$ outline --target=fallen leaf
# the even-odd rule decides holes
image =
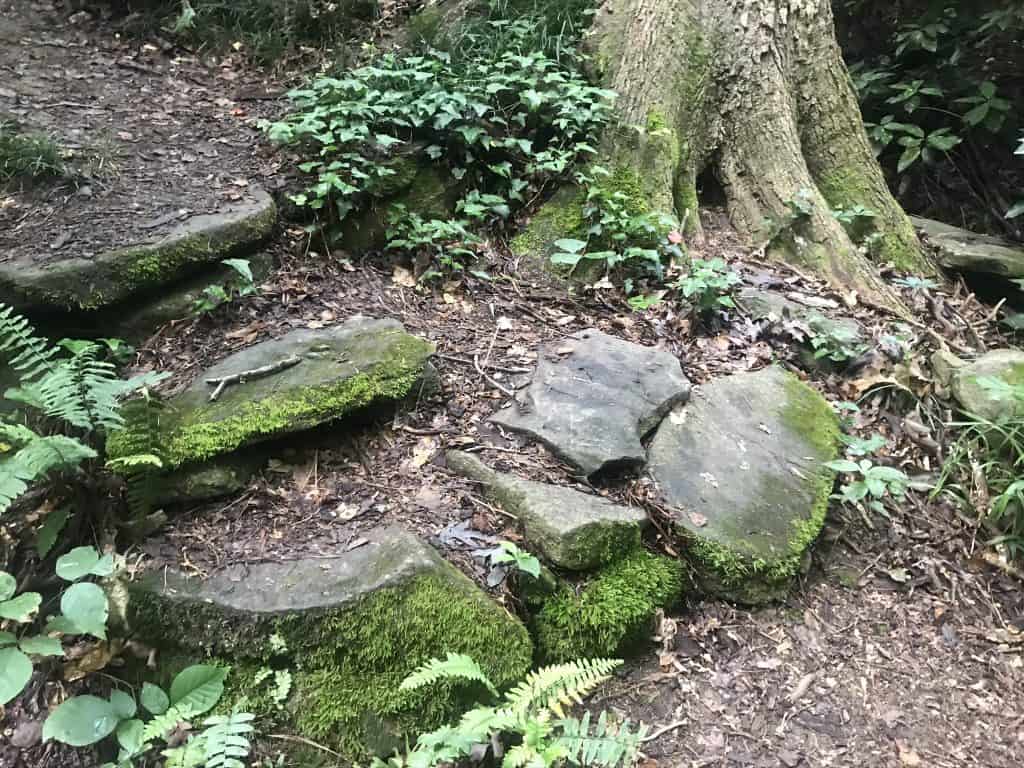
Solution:
[[[412,288],[416,287],[417,283],[416,279],[411,271],[403,267],[396,265],[394,268],[392,278],[394,284],[404,287]]]
[[[894,568],[887,572],[889,576],[893,581],[901,584],[905,584],[910,580],[911,576],[908,570],[904,568]]]

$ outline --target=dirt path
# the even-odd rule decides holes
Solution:
[[[1017,766],[1024,754],[1024,643],[1014,629],[1024,627],[1024,588],[978,560],[974,527],[918,496],[891,518],[874,520],[875,531],[835,508],[809,573],[784,605],[751,613],[713,602],[683,606],[671,622],[676,634],[665,650],[644,656],[594,702],[663,732],[646,745],[644,766],[846,766],[892,768],[903,766]],[[281,264],[255,295],[203,318],[167,325],[139,351],[138,367],[172,371],[171,388],[184,386],[199,368],[238,349],[301,327],[324,327],[359,313],[399,318],[410,331],[436,341],[443,392],[401,418],[372,422],[346,436],[329,431],[288,447],[239,498],[188,511],[140,549],[156,564],[172,560],[202,575],[230,563],[284,559],[353,541],[367,528],[398,521],[435,543],[445,525],[465,520],[481,532],[514,539],[508,519],[482,500],[473,486],[446,472],[441,457],[448,447],[476,448],[497,467],[551,482],[573,483],[562,465],[536,446],[510,441],[483,420],[506,399],[499,386],[513,386],[534,366],[539,345],[589,327],[671,350],[694,381],[762,366],[773,356],[794,363],[797,353],[738,316],[731,327],[697,328],[667,307],[637,315],[610,294],[576,297],[510,258],[499,242],[478,266],[495,277],[416,290],[390,265],[364,254],[321,254],[307,250],[299,227],[286,228],[270,248]],[[130,235],[117,222],[158,218],[173,208],[211,206],[257,180],[269,186],[281,158],[269,154],[252,130],[253,111],[274,109],[266,102],[240,102],[243,85],[271,92],[281,88],[258,73],[215,67],[116,41],[105,28],[56,26],[45,5],[0,0],[0,107],[83,148],[108,134],[114,171],[90,180],[91,196],[64,186],[15,200],[15,214],[0,208],[0,251],[18,241],[52,249],[54,223],[74,233],[59,248],[94,248],[115,245]],[[728,232],[711,235],[692,255],[726,257],[749,281],[820,296],[821,286],[742,260],[749,254]],[[916,461],[884,407],[867,408],[860,428],[893,435],[901,461]],[[17,755],[0,748],[0,767],[62,765],[59,753],[36,748]],[[816,383],[833,401],[849,398],[849,383],[835,376],[818,376]],[[625,500],[644,497],[643,481],[635,479],[600,491]],[[481,582],[485,570],[468,552],[441,551]],[[861,319],[881,334],[882,321],[863,312]],[[493,596],[514,605],[500,586]],[[132,205],[145,200],[145,215]]]

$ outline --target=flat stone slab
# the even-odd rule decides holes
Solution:
[[[955,368],[951,375],[951,389],[954,396],[965,412],[993,422],[1007,419],[1024,417],[1024,402],[1014,396],[1008,387],[1024,386],[1024,351],[1008,349],[990,351],[971,363]],[[985,384],[996,384],[995,388]]]
[[[861,324],[854,319],[846,317],[834,318],[815,308],[807,306],[791,299],[775,291],[750,288],[745,288],[737,295],[738,303],[755,320],[783,320],[790,319],[803,324],[813,333],[829,333],[839,335],[853,343],[864,342],[867,337],[865,330]]]
[[[422,726],[424,713],[458,715],[437,702],[437,689],[408,697],[395,695],[402,678],[430,657],[444,658],[448,652],[471,654],[502,688],[522,678],[532,665],[532,643],[524,625],[414,535],[396,526],[368,532],[352,549],[292,561],[233,565],[205,579],[191,578],[173,569],[162,569],[129,585],[126,617],[133,632],[157,648],[191,658],[218,658],[232,665],[232,680],[243,690],[270,657],[268,637],[276,634],[285,649],[272,655],[293,675],[293,687],[282,714],[300,735],[344,752],[351,757],[365,756],[367,744],[387,753]],[[249,692],[252,706],[258,706],[259,697]]]
[[[589,478],[610,471],[640,469],[647,460],[642,441],[671,409],[687,399],[691,388],[677,359],[666,351],[639,345],[591,329],[579,332],[544,349],[529,387],[519,392],[511,406],[490,418],[494,423],[538,439]]]
[[[423,379],[434,345],[407,333],[398,321],[355,316],[339,325],[323,330],[297,329],[276,340],[264,342],[234,354],[198,375],[188,389],[166,401],[155,443],[166,470],[231,453],[241,447],[304,431],[372,405],[403,400]],[[124,430],[111,436],[107,451],[111,457],[135,454],[145,424],[130,422]],[[227,386],[213,402],[210,398],[215,389],[207,381],[247,373],[295,359],[298,363],[259,378],[251,378]]]
[[[838,420],[829,404],[814,390],[780,368],[773,366],[754,373],[742,373],[713,380],[696,391],[691,402],[665,419],[650,443],[648,469],[668,505],[678,510],[677,530],[690,541],[689,549],[706,591],[745,603],[761,603],[785,594],[789,579],[798,572],[805,551],[821,531],[835,474],[822,465],[838,457]]]
[[[1011,280],[1024,277],[1024,248],[1001,238],[976,233],[932,220],[911,216],[912,223],[928,245],[934,249],[939,263],[945,269],[958,272],[969,272],[986,274]]]
[[[540,554],[554,565],[568,570],[583,571],[594,569],[614,561],[625,552],[639,547],[642,529],[649,523],[644,509],[616,504],[606,499],[569,488],[541,483],[494,471],[475,456],[461,451],[448,451],[447,464],[450,469],[481,484],[490,499],[518,518],[527,548]]]
[[[277,213],[273,198],[259,187],[249,187],[243,199],[224,205],[219,212],[195,215],[163,228],[164,234],[151,241],[137,243],[88,257],[62,254],[42,261],[38,256],[22,255],[0,262],[0,301],[12,305],[18,311],[71,310],[95,310],[121,303],[134,296],[151,294],[161,287],[186,277],[204,267],[253,249],[268,237],[276,222]]]

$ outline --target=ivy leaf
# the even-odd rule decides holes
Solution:
[[[142,687],[140,699],[143,707],[152,715],[162,715],[167,711],[170,705],[170,701],[168,696],[160,687],[150,683],[145,682]]]
[[[6,601],[0,602],[0,618],[22,623],[28,622],[41,604],[41,597],[39,593],[28,592]]]
[[[20,694],[32,676],[32,664],[30,659],[22,652],[14,648],[2,648],[0,652],[0,706],[3,706]]]
[[[212,708],[223,694],[224,682],[229,670],[228,668],[209,665],[194,665],[185,669],[175,677],[170,686],[170,703],[177,708],[187,708],[195,715],[201,714]]]
[[[21,639],[19,646],[24,653],[31,655],[48,656],[63,656],[63,647],[58,639],[41,635]]]
[[[917,161],[921,153],[921,148],[919,144],[906,147],[899,160],[897,170],[900,174],[905,171]]]
[[[73,549],[58,559],[56,563],[56,574],[61,578],[67,581],[74,582],[93,573],[93,569],[100,563],[100,554],[93,546],[82,546]]]
[[[107,700],[91,695],[70,698],[54,710],[44,723],[42,735],[44,741],[54,740],[76,747],[88,746],[101,740],[114,731],[120,719],[114,706]]]
[[[14,595],[17,586],[16,579],[10,574],[0,570],[0,601],[6,601]]]
[[[133,697],[124,691],[116,690],[111,692],[110,703],[122,721],[135,717],[137,710],[136,702]]]
[[[61,597],[61,613],[76,629],[78,633],[91,635],[100,639],[106,639],[106,625],[108,614],[108,604],[106,596],[102,589],[93,583],[84,582],[72,585]]]

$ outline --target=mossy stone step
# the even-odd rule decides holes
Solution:
[[[407,333],[398,321],[355,316],[332,328],[317,330],[301,329],[242,350],[201,373],[186,390],[166,402],[157,436],[147,435],[146,419],[140,416],[108,440],[108,454],[114,458],[157,448],[166,469],[199,463],[249,445],[314,428],[370,406],[399,401],[410,395],[425,376],[434,345]],[[297,358],[298,363],[273,373],[227,386],[214,402],[210,399],[215,388],[206,381],[253,371]]]
[[[232,566],[206,579],[191,579],[174,570],[162,570],[130,585],[126,616],[131,629],[142,639],[171,655],[220,658],[233,667],[225,702],[244,694],[252,706],[262,700],[252,678],[257,670],[269,662],[290,670],[295,682],[283,716],[304,737],[340,750],[352,758],[365,757],[367,750],[388,752],[422,729],[434,727],[460,711],[456,694],[481,693],[466,686],[438,686],[413,694],[399,693],[398,684],[419,664],[452,651],[473,656],[497,685],[506,686],[522,678],[531,667],[533,647],[525,627],[416,536],[396,526],[366,534],[367,543],[350,551],[290,561]],[[275,653],[268,641],[276,633],[287,650]]]
[[[582,571],[594,569],[620,558],[623,552],[639,548],[642,530],[648,523],[646,512],[640,508],[619,505],[601,497],[567,488],[528,480],[495,471],[488,467],[474,455],[459,451],[448,451],[447,466],[465,477],[480,482],[490,499],[518,518],[527,548],[541,555],[555,566],[569,570]]]
[[[791,374],[773,366],[757,372],[741,373],[713,380],[696,391],[690,403],[665,419],[650,443],[648,469],[668,505],[677,510],[676,530],[689,540],[689,550],[704,591],[751,605],[783,597],[807,550],[821,531],[835,475],[823,465],[839,457],[838,419],[825,398]]]
[[[1024,386],[1024,351],[1013,349],[1002,349],[988,352],[972,362],[957,366],[950,375],[952,393],[966,413],[994,422],[1024,417],[1024,403],[1014,395],[1012,388]],[[994,382],[1001,382],[1006,387],[990,386]]]
[[[45,263],[16,259],[0,263],[0,301],[13,306],[20,312],[97,310],[123,302],[133,297],[154,293],[158,289],[228,257],[251,251],[268,237],[276,223],[277,211],[273,198],[259,187],[249,187],[243,200],[232,203],[216,214],[194,215],[176,224],[166,233],[150,242],[141,243],[88,257],[77,256],[57,258]]]
[[[927,245],[931,247],[940,266],[952,272],[982,274],[1003,280],[1006,288],[1015,292],[1020,289],[1010,281],[1024,277],[1024,247],[998,237],[976,233],[940,222],[919,217],[911,217],[912,223]]]

